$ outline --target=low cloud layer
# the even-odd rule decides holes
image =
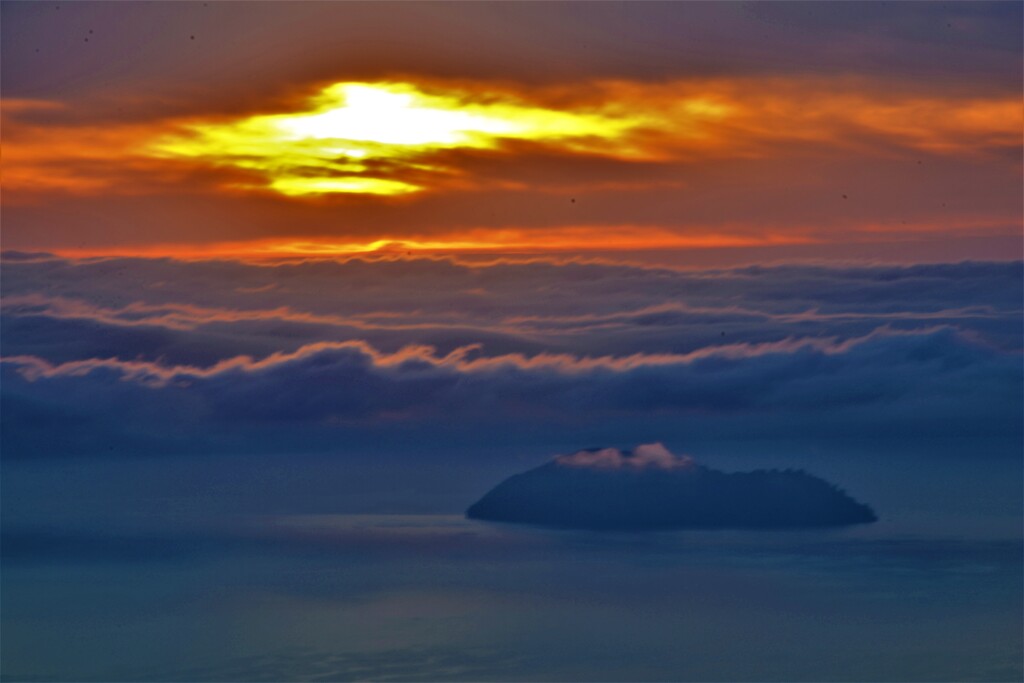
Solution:
[[[586,441],[682,440],[701,435],[787,433],[966,433],[1013,434],[1020,431],[1021,264],[970,263],[906,267],[793,267],[682,271],[601,263],[535,261],[464,264],[444,259],[323,261],[276,265],[135,259],[69,261],[36,255],[5,260],[3,311],[4,454],[20,458],[98,452],[330,451],[349,438],[366,444],[383,435],[414,441],[427,433],[476,444],[498,430],[506,440],[560,438]]]

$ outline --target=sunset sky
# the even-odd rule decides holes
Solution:
[[[2,281],[0,340],[3,680],[861,680],[1021,680],[1024,354],[1022,2],[86,2],[0,2]],[[503,479],[590,448],[621,455],[638,445],[719,471],[805,468],[878,512],[870,529],[601,536],[500,527],[462,518],[467,508]]]
[[[662,4],[597,3],[583,11],[569,3],[477,4],[387,3],[13,3],[4,6],[4,247],[74,255],[221,256],[335,255],[370,251],[563,253],[683,249],[672,256],[685,264],[821,257],[916,261],[1009,257],[1020,252],[1022,102],[1018,3]]]

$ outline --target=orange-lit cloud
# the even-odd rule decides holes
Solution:
[[[183,132],[160,138],[147,149],[157,155],[255,171],[268,189],[291,196],[343,193],[392,195],[451,185],[462,186],[460,168],[443,155],[450,150],[495,150],[513,155],[524,148],[509,144],[522,140],[566,154],[583,154],[629,161],[675,161],[700,158],[786,156],[785,144],[863,147],[865,135],[875,137],[894,147],[946,154],[974,154],[987,149],[1020,145],[1023,110],[1019,100],[894,96],[864,90],[853,83],[845,89],[804,82],[708,81],[659,85],[618,82],[524,94],[462,85],[438,92],[410,83],[338,83],[328,86],[294,113],[253,116],[230,121],[189,123]]]
[[[818,246],[836,242],[835,225],[757,224],[736,223],[715,225],[681,224],[671,226],[645,225],[578,225],[513,228],[486,227],[421,234],[414,230],[371,238],[352,236],[346,239],[320,235],[262,238],[228,241],[182,242],[126,241],[119,244],[94,247],[61,247],[49,249],[54,253],[69,258],[114,257],[167,257],[185,260],[227,259],[254,262],[287,259],[342,259],[361,256],[388,258],[446,256],[479,258],[498,254],[528,257],[535,255],[583,255],[601,252],[625,252],[647,250],[686,250],[690,252],[727,248],[766,248]],[[842,223],[842,243],[896,243],[939,234],[945,238],[1000,235],[1008,229],[1000,217],[980,215],[972,219],[937,222],[847,222]]]
[[[145,144],[163,124],[159,122],[104,125],[78,125],[66,123],[32,122],[32,114],[52,115],[68,113],[69,108],[59,103],[28,100],[4,100],[2,104],[3,126],[2,185],[6,201],[25,197],[42,196],[55,193],[89,195],[158,191],[161,182],[168,183],[173,175],[180,175],[180,170],[138,152],[139,147]]]
[[[462,93],[431,94],[410,83],[337,83],[327,87],[307,103],[308,110],[285,114],[259,115],[228,122],[190,124],[183,133],[162,137],[147,147],[147,152],[173,159],[183,158],[256,171],[271,190],[290,196],[336,193],[399,195],[423,189],[423,185],[390,177],[412,170],[440,176],[453,170],[432,163],[428,158],[437,151],[453,149],[495,149],[505,140],[528,140],[550,142],[572,151],[594,151],[600,144],[619,154],[640,154],[623,141],[626,132],[643,124],[643,116],[615,117],[592,112],[560,111],[509,99],[482,101],[468,98]]]
[[[198,189],[265,192],[293,197],[336,195],[396,195],[480,187],[500,188],[502,183],[466,171],[464,153],[496,156],[509,162],[538,153],[610,159],[625,163],[690,163],[723,158],[784,158],[811,150],[890,155],[910,152],[970,156],[1020,148],[1024,110],[1019,98],[895,93],[862,81],[840,81],[723,79],[652,84],[624,81],[522,90],[483,83],[342,82],[321,87],[282,111],[213,118],[172,119],[119,125],[29,123],[33,111],[53,103],[5,103],[4,187],[10,194],[45,193],[159,192],[162,184],[192,183]]]
[[[605,250],[663,249],[797,245],[814,243],[815,237],[797,230],[763,232],[749,235],[740,230],[694,229],[684,234],[655,226],[565,226],[542,230],[518,229],[480,229],[422,237],[385,237],[368,241],[340,241],[319,237],[300,239],[270,239],[199,244],[126,244],[116,247],[55,249],[56,254],[71,257],[119,256],[165,256],[188,260],[218,258],[253,260],[289,258],[342,258],[361,255],[407,255],[477,253],[525,254]]]
[[[33,355],[4,356],[1,360],[16,367],[19,374],[29,381],[65,376],[85,376],[95,371],[106,369],[119,372],[126,381],[135,381],[152,388],[160,388],[172,383],[213,377],[229,373],[256,372],[300,361],[326,351],[348,350],[363,355],[374,368],[398,368],[414,360],[431,367],[448,368],[459,373],[487,373],[509,368],[524,370],[545,370],[564,375],[572,375],[596,371],[625,372],[646,367],[686,366],[710,358],[741,360],[773,355],[790,355],[809,351],[828,356],[838,356],[879,339],[922,336],[949,330],[948,326],[937,325],[921,329],[905,330],[881,327],[857,337],[790,337],[777,341],[758,343],[732,343],[705,347],[686,353],[635,353],[623,356],[581,356],[565,353],[541,353],[530,356],[518,353],[472,358],[480,347],[476,344],[458,347],[443,355],[429,345],[408,345],[393,353],[384,352],[363,341],[319,342],[304,345],[294,351],[279,351],[260,359],[244,355],[228,358],[206,367],[186,365],[165,365],[158,362],[112,358],[94,358],[55,363]]]

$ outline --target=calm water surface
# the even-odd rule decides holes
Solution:
[[[543,530],[472,522],[452,515],[237,515],[231,517],[117,530],[11,531],[4,538],[2,676],[10,680],[1021,680],[1022,542],[1015,533],[947,534],[886,521],[867,527],[807,532],[666,532],[627,534]]]

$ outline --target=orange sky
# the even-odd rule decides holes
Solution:
[[[245,96],[230,97],[237,82],[153,91],[153,83],[109,82],[53,89],[9,88],[3,93],[3,196],[6,248],[92,255],[105,253],[190,256],[324,256],[383,251],[591,252],[875,244],[902,244],[940,239],[973,240],[983,257],[1002,252],[1019,237],[1022,127],[1024,116],[1019,89],[955,79],[923,80],[877,70],[837,68],[826,75],[786,66],[766,74],[739,69],[734,73],[695,75],[649,78],[595,68],[586,78],[534,81],[499,70],[487,78],[426,73],[411,59],[406,69],[353,80],[338,63],[334,77],[248,84]],[[229,62],[223,50],[206,68]]]

